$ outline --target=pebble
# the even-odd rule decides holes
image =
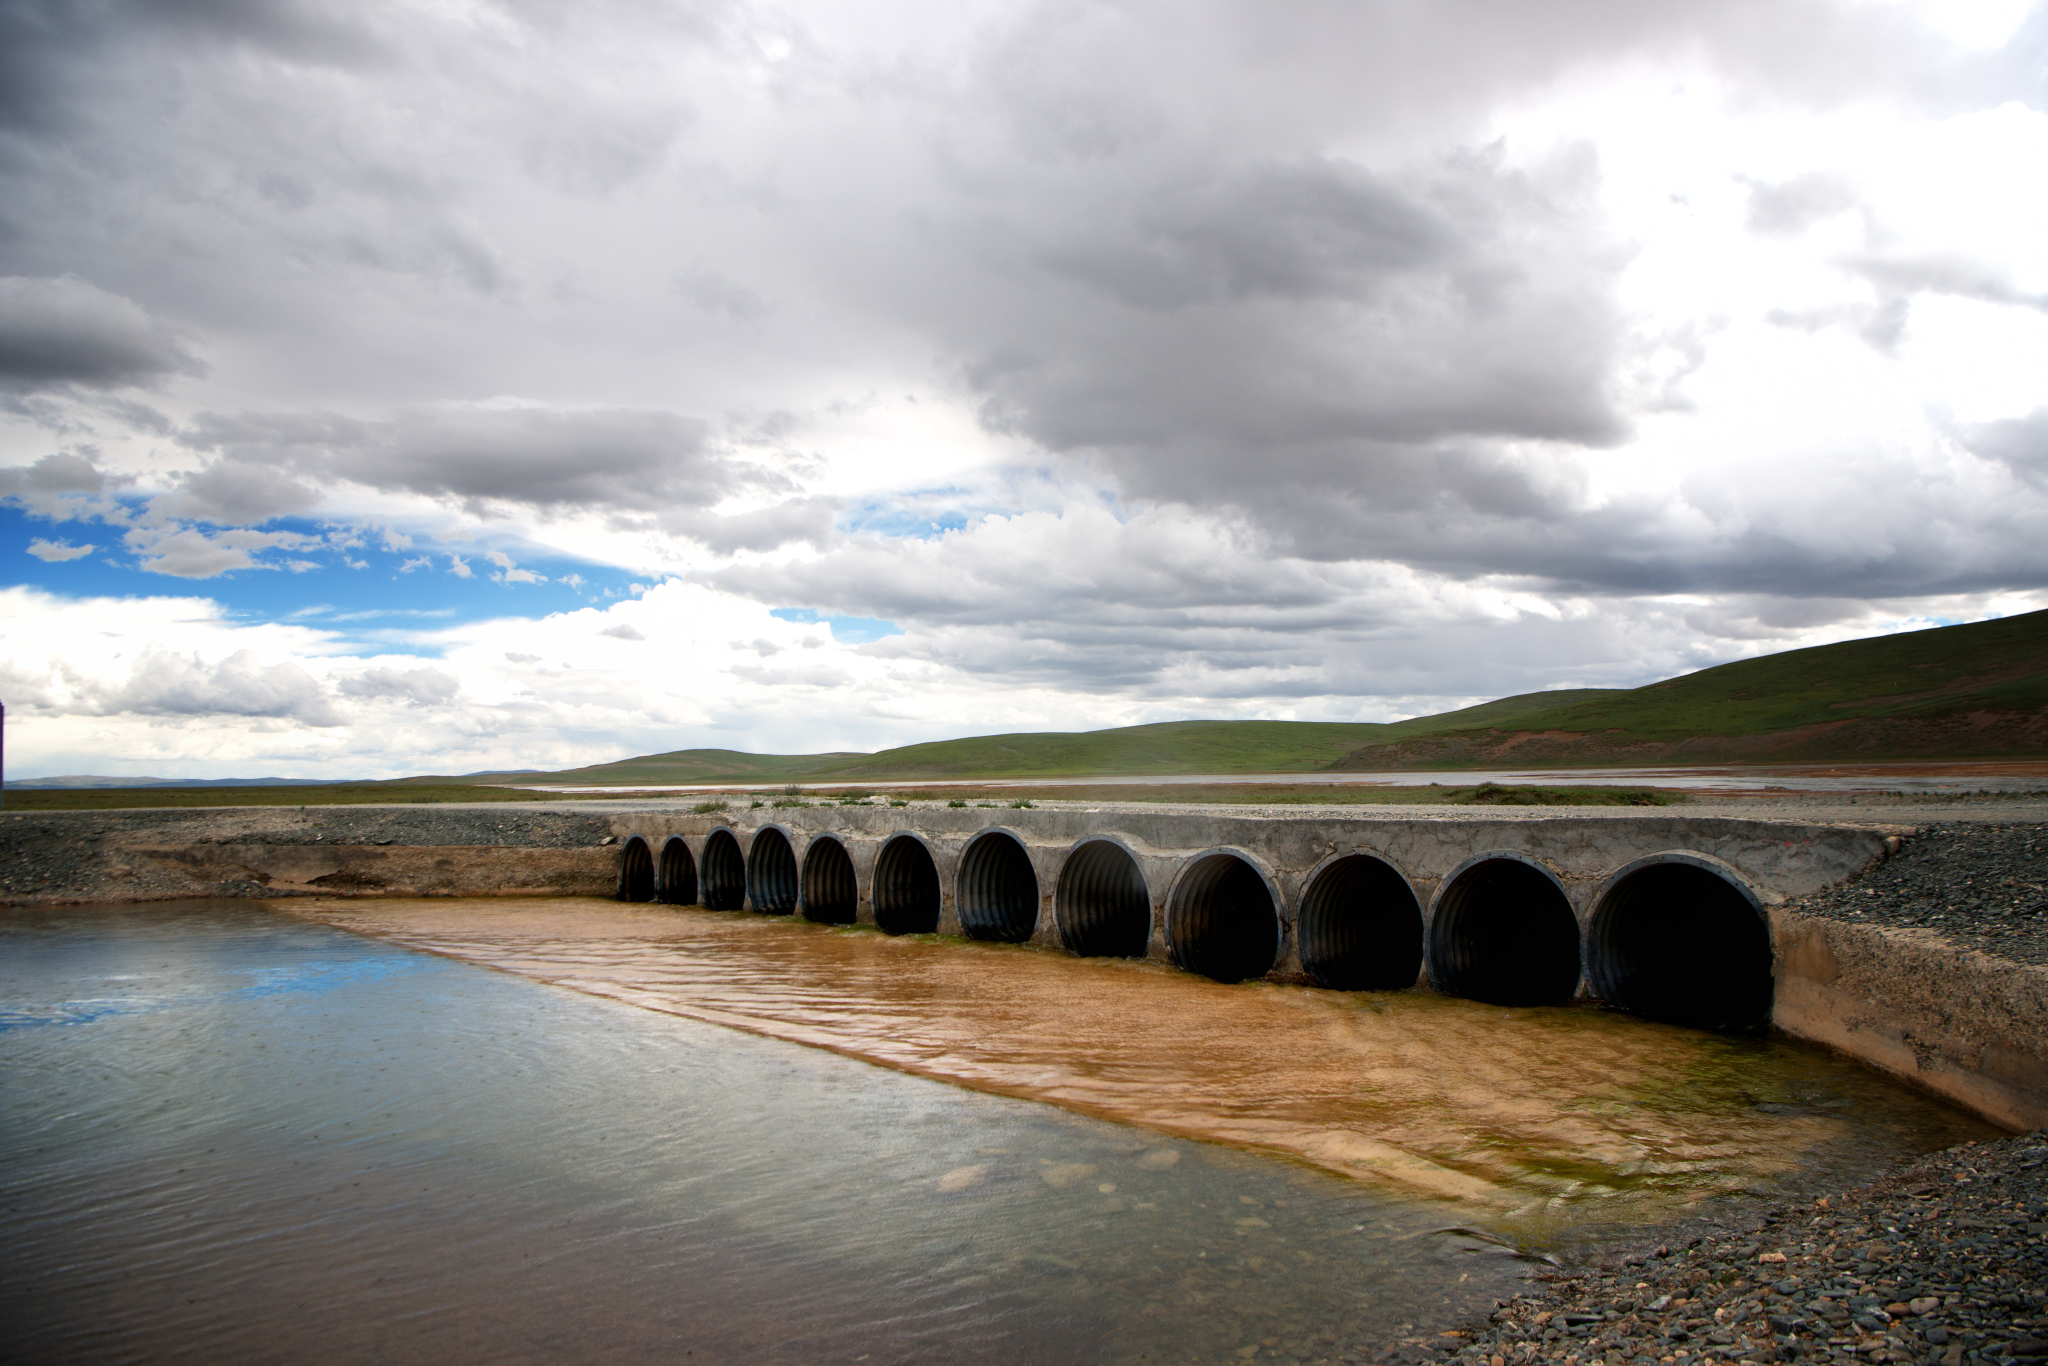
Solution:
[[[1909,1362],[1940,1366],[1992,1366],[2048,1359],[2048,1131],[1987,1143],[1967,1144],[1917,1160],[1870,1184],[1813,1201],[1777,1204],[1741,1226],[1615,1253],[1598,1269],[1540,1274],[1528,1292],[1498,1305],[1488,1320],[1448,1330],[1434,1349],[1387,1348],[1366,1360],[1437,1360],[1498,1366],[1540,1361],[1612,1366],[1703,1366],[1718,1362]]]
[[[1904,839],[1898,852],[1852,881],[1802,899],[1793,909],[1805,914],[1883,926],[1932,930],[1955,943],[2027,964],[2048,964],[2048,825],[2031,822],[1988,823],[1948,822],[1929,825]]]

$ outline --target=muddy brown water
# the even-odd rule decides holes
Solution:
[[[0,1344],[9,1360],[1121,1361],[1364,1360],[1508,1294],[1536,1255],[1582,1258],[1613,1233],[1855,1176],[1908,1154],[1991,1133],[1972,1119],[1818,1051],[1774,1040],[1721,1038],[1582,1008],[1507,1010],[1413,992],[1351,995],[1260,983],[1225,987],[1149,963],[1084,961],[1036,949],[888,936],[739,914],[600,901],[361,900],[45,909],[0,920]]]
[[[1554,1251],[1622,1224],[1665,1219],[1714,1195],[1773,1192],[1832,1170],[1993,1133],[1974,1120],[1825,1052],[1781,1039],[1718,1036],[1588,1007],[1506,1008],[1419,992],[1347,993],[1268,983],[1221,985],[1148,960],[1078,959],[1058,951],[814,925],[801,919],[580,899],[517,902],[340,899],[276,904],[289,913],[641,1007],[834,1050],[889,1067],[1193,1139],[1270,1151],[1419,1196],[1454,1199],[1472,1222],[1526,1246]]]

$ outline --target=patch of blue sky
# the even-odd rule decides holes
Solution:
[[[836,520],[838,529],[848,534],[869,535],[895,539],[931,539],[950,531],[960,531],[989,513],[1002,511],[995,508],[963,508],[957,505],[937,506],[937,501],[960,495],[958,490],[927,490],[883,502],[873,501],[859,503],[842,513]]]
[[[298,539],[291,547],[253,551],[258,565],[199,578],[164,574],[144,568],[147,558],[124,543],[125,528],[101,522],[50,523],[12,506],[0,505],[0,586],[26,585],[66,597],[192,596],[212,599],[239,620],[291,621],[369,640],[386,632],[412,632],[508,615],[539,616],[633,596],[639,587],[625,570],[552,555],[519,545],[415,543],[403,549],[387,544],[381,529],[285,518],[265,524],[262,533],[283,532]],[[383,652],[419,653],[395,644],[383,644]],[[512,563],[493,562],[493,551]]]
[[[836,642],[844,644],[860,644],[906,633],[895,623],[887,620],[817,612],[813,609],[785,608],[771,609],[770,616],[797,624],[816,624],[822,622],[828,626]]]

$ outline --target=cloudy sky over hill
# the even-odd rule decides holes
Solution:
[[[0,624],[10,773],[345,776],[568,765],[687,745],[794,751],[1205,716],[1386,720],[1546,686],[1623,686],[1754,653],[2048,604],[2048,10],[2006,0],[1550,0],[783,4],[377,0],[26,0],[0,9]]]

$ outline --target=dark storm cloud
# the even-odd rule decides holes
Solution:
[[[101,389],[154,382],[172,374],[201,374],[205,368],[170,334],[133,301],[69,276],[60,278],[0,277],[0,387],[27,392],[66,384]]]
[[[611,514],[622,526],[656,526],[700,541],[722,553],[829,537],[836,501],[797,495],[796,484],[777,470],[715,450],[700,420],[660,410],[488,407],[413,411],[373,422],[330,414],[206,415],[182,438],[188,446],[220,455],[158,500],[153,509],[170,516],[246,525],[302,511],[319,496],[313,486],[351,483],[389,493],[411,493],[455,503],[480,516],[501,516],[518,507],[544,512],[595,511]],[[777,496],[783,501],[755,511],[721,514],[711,509],[733,496]]]
[[[1781,574],[1789,591],[2038,579],[2027,508],[1979,509],[1911,470],[1887,472],[1894,501],[1857,545],[1826,531],[1854,474],[1815,476],[1810,499],[1767,470],[1733,507],[1703,493],[1605,503],[1590,496],[1575,454],[1625,442],[1637,413],[1618,381],[1642,347],[1617,296],[1630,249],[1610,228],[1590,152],[1497,145],[1493,114],[1594,68],[1639,60],[1724,77],[1737,97],[1815,106],[1870,97],[1941,110],[2039,98],[2040,17],[2007,53],[1964,54],[1932,38],[1905,7],[1766,0],[1647,5],[1631,0],[1017,4],[960,23],[957,49],[920,49],[921,32],[848,57],[805,30],[805,16],[727,6],[482,4],[460,14],[378,4],[29,2],[0,9],[0,121],[18,135],[0,153],[0,268],[55,284],[66,270],[111,289],[39,343],[44,382],[108,388],[190,369],[156,318],[206,332],[209,359],[238,355],[236,406],[274,382],[297,412],[202,417],[182,438],[209,461],[160,498],[161,514],[233,526],[300,512],[341,482],[496,514],[590,510],[729,552],[831,541],[834,509],[766,461],[732,455],[697,418],[727,403],[800,407],[899,340],[971,393],[987,426],[1111,481],[1128,504],[1234,525],[1267,558],[1392,561],[1447,574],[1620,592],[1745,587]],[[1884,346],[1913,294],[1936,289],[1994,300],[2007,283],[1957,264],[1887,258],[1858,265],[1889,301],[1855,322]],[[1788,234],[1854,202],[1819,174],[1751,187],[1750,226]],[[873,600],[871,615],[950,612],[863,561],[863,573],[816,586]],[[989,565],[976,611],[1002,616],[1017,582]],[[1160,611],[1184,599],[1105,572],[1104,585]],[[516,407],[437,402],[508,392],[537,399]],[[1248,569],[1242,582],[1285,600],[1286,584]],[[788,61],[769,62],[758,36],[787,36]]]
[[[88,457],[73,453],[53,453],[42,457],[28,466],[0,468],[0,496],[15,497],[27,495],[97,494],[107,486],[106,476]]]
[[[346,65],[365,62],[383,55],[387,48],[362,19],[362,7],[344,4],[323,5],[303,0],[13,0],[0,8],[0,127],[49,133],[91,111],[91,94],[79,74],[113,50],[139,44],[161,50],[166,45],[248,46],[297,62]]]
[[[1396,178],[1334,160],[1219,168],[1212,182],[1193,189],[1139,183],[1116,189],[1113,199],[1035,226],[1036,242],[1021,243],[1003,305],[949,321],[966,348],[976,323],[1000,317],[1003,331],[964,367],[968,381],[986,394],[985,420],[1059,450],[1103,457],[1135,496],[1195,501],[1234,497],[1334,462],[1369,469],[1372,443],[1426,444],[1471,434],[1609,445],[1627,430],[1608,398],[1608,376],[1620,329],[1612,285],[1627,256],[1609,241],[1589,200],[1595,177],[1589,160],[1568,154],[1537,173],[1509,169],[1485,154],[1457,157]]]

